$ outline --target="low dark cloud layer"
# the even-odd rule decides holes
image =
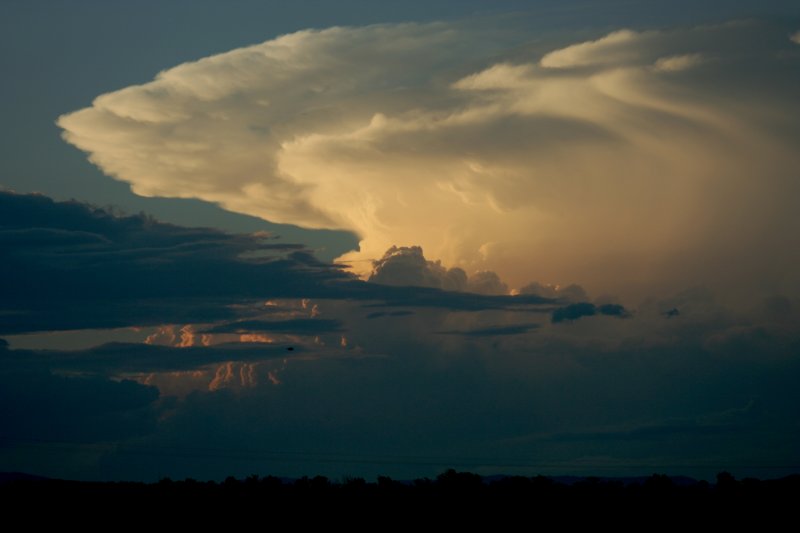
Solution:
[[[3,363],[0,367],[0,422],[3,428],[0,446],[11,446],[19,442],[77,442],[116,441],[152,433],[157,426],[158,411],[156,405],[159,395],[159,389],[128,380],[118,381],[102,377],[70,377],[39,371],[25,371],[9,372]]]
[[[603,315],[619,317],[626,317],[628,313],[622,305],[616,304],[608,304],[596,305],[586,302],[581,302],[568,305],[554,310],[551,316],[552,323],[558,323],[568,321],[576,320],[582,317],[593,316],[598,314]]]
[[[201,331],[201,333],[238,333],[261,332],[278,332],[286,334],[309,334],[334,333],[343,331],[343,325],[340,321],[331,319],[301,319],[275,320],[268,321],[262,320],[246,320],[220,324]]]
[[[84,350],[72,351],[44,350],[14,350],[6,353],[2,358],[3,368],[20,369],[34,369],[67,374],[117,376],[124,374],[197,370],[203,367],[230,362],[255,362],[301,355],[308,350],[298,343],[265,343],[249,342],[208,346],[186,346],[182,347],[127,343],[110,343]]]
[[[81,349],[24,349],[0,340],[0,421],[5,429],[0,445],[0,469],[89,478],[220,477],[258,473],[416,477],[456,465],[488,474],[499,472],[603,474],[668,472],[711,477],[720,469],[761,476],[789,472],[799,459],[800,429],[797,422],[800,337],[795,318],[798,300],[776,292],[744,309],[728,305],[726,295],[698,286],[624,307],[608,295],[592,300],[579,285],[560,287],[531,284],[515,295],[470,293],[469,279],[457,290],[359,281],[313,258],[303,248],[252,235],[236,235],[164,225],[142,216],[120,217],[77,203],[57,204],[45,198],[5,194],[2,216],[4,290],[0,326],[4,334],[27,332],[46,343],[50,329],[84,329],[101,327],[141,328],[138,342],[104,342]],[[395,248],[384,265],[398,265],[394,280],[413,281],[449,272],[414,248]]]
[[[500,308],[543,304],[551,300],[533,295],[513,298],[503,296],[502,283],[495,274],[481,273],[468,279],[461,269],[449,269],[460,282],[452,285],[440,280],[448,271],[438,263],[426,260],[418,247],[390,249],[384,262],[378,263],[371,283],[360,282],[334,265],[319,261],[301,245],[278,242],[264,234],[229,234],[211,229],[187,228],[161,223],[145,215],[117,216],[98,208],[76,202],[55,202],[43,196],[0,193],[0,288],[2,292],[0,334],[14,334],[35,331],[155,325],[167,323],[198,323],[235,318],[236,312],[229,306],[244,299],[295,298],[350,298],[397,306],[429,306],[458,309]],[[446,291],[476,291],[472,293],[441,292]]]
[[[481,328],[462,331],[443,331],[442,334],[473,336],[478,337],[489,337],[511,335],[518,335],[526,333],[539,327],[539,324],[516,324],[514,325],[508,325],[490,326]]]
[[[145,215],[115,216],[101,209],[75,202],[54,202],[47,197],[1,192],[0,198],[0,291],[4,295],[0,304],[0,334],[96,327],[138,326],[171,322],[201,322],[232,317],[233,313],[224,305],[248,298],[293,297],[317,296],[328,292],[327,283],[351,278],[336,267],[319,262],[302,245],[281,243],[265,235],[228,234],[217,230],[186,228],[160,223]]]

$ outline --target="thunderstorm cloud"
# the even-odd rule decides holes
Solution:
[[[753,279],[770,280],[768,291],[798,292],[798,213],[799,124],[800,74],[795,28],[751,20],[668,30],[620,29],[559,39],[517,28],[507,31],[488,19],[485,24],[460,22],[380,25],[301,31],[162,71],[152,81],[98,96],[91,106],[59,118],[65,140],[88,153],[91,161],[141,195],[198,198],[276,222],[353,231],[360,237],[360,249],[340,258],[365,277],[389,247],[420,245],[428,257],[446,264],[444,272],[427,271],[424,284],[442,288],[463,283],[459,273],[495,272],[500,276],[481,285],[489,293],[537,281],[550,284],[582,283],[590,292],[641,296],[654,287],[672,291],[691,280],[744,290],[755,289]]]

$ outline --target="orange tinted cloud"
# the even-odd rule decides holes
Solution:
[[[390,246],[422,245],[427,257],[467,272],[494,271],[514,289],[533,281],[555,284],[581,283],[593,292],[640,294],[645,288],[682,285],[693,279],[741,286],[757,278],[777,280],[783,290],[799,289],[792,251],[800,225],[791,199],[800,191],[791,170],[800,167],[798,126],[786,117],[798,114],[797,57],[783,51],[794,46],[781,28],[750,22],[663,31],[619,30],[569,44],[526,44],[525,34],[513,48],[500,28],[482,28],[456,23],[386,25],[299,32],[163,71],[154,81],[97,97],[92,107],[59,118],[66,140],[90,154],[91,161],[144,196],[200,197],[231,210],[306,227],[351,229],[361,237],[360,250],[341,257],[364,276]]]

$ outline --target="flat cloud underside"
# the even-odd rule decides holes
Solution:
[[[471,283],[456,288],[463,292],[443,291],[437,284],[416,287],[383,285],[359,281],[336,266],[319,261],[301,245],[277,242],[262,234],[230,234],[211,229],[187,228],[161,223],[142,215],[120,217],[88,205],[74,202],[54,202],[47,197],[0,192],[0,292],[0,335],[42,331],[182,324],[208,324],[213,333],[272,332],[287,334],[322,334],[342,331],[342,325],[331,319],[262,320],[271,308],[263,305],[267,299],[347,299],[361,301],[366,306],[468,310],[521,308],[535,312],[550,312],[558,300],[558,293],[543,296],[533,293],[512,297],[495,290],[501,284],[496,275],[485,273],[472,276]],[[420,250],[416,257],[423,270],[430,267]]]
[[[0,288],[2,292],[0,334],[37,331],[153,325],[168,323],[200,323],[237,318],[237,312],[230,306],[248,300],[276,297],[307,297],[329,292],[328,283],[353,279],[338,268],[318,261],[302,245],[278,243],[266,235],[230,234],[211,229],[187,228],[160,223],[145,216],[115,216],[103,210],[74,202],[55,202],[45,197],[1,192],[0,197]]]
[[[203,367],[217,365],[229,362],[248,363],[295,356],[308,352],[301,345],[286,343],[254,343],[243,343],[223,344],[212,346],[195,346],[183,347],[163,346],[134,343],[110,343],[85,350],[73,351],[41,350],[32,351],[24,350],[1,351],[3,367],[18,368],[36,368],[44,371],[67,372],[116,376],[128,373],[145,373],[195,370]],[[318,355],[323,353],[323,349],[317,349]]]
[[[405,24],[303,31],[163,71],[154,81],[99,96],[91,107],[59,118],[66,140],[83,150],[105,172],[132,185],[139,195],[202,198],[231,210],[303,226],[351,229],[361,237],[360,249],[341,258],[364,275],[389,246],[420,244],[428,256],[465,271],[494,270],[514,288],[536,279],[553,284],[580,280],[594,291],[641,293],[649,283],[683,284],[690,278],[745,287],[755,272],[794,291],[799,283],[788,263],[796,261],[798,217],[790,199],[798,196],[798,182],[790,169],[799,167],[797,123],[788,118],[798,114],[800,50],[787,36],[797,29],[750,21],[665,31],[620,30],[565,46],[521,28],[497,28],[489,18],[482,23]],[[718,239],[721,231],[737,238]]]

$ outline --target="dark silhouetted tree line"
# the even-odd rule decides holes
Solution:
[[[598,512],[606,517],[621,513],[646,513],[655,519],[673,517],[678,513],[707,515],[722,512],[731,517],[730,511],[767,509],[770,513],[794,507],[794,502],[800,493],[800,474],[772,480],[738,479],[726,472],[720,473],[715,483],[655,474],[647,478],[625,479],[588,477],[568,480],[547,477],[497,476],[486,478],[467,472],[459,472],[450,469],[435,477],[402,482],[382,475],[373,482],[357,477],[346,477],[337,481],[321,476],[286,479],[253,475],[242,479],[230,477],[221,482],[187,479],[179,481],[166,478],[154,483],[118,482],[85,482],[64,480],[19,478],[0,480],[0,500],[10,509],[36,502],[68,508],[89,503],[102,509],[126,511],[145,508],[157,512],[220,508],[258,509],[279,512],[337,512],[365,510],[401,520],[418,511],[451,514],[468,523],[471,516],[485,518],[490,514],[499,518],[529,512],[550,516],[561,512],[565,521],[593,516]]]

